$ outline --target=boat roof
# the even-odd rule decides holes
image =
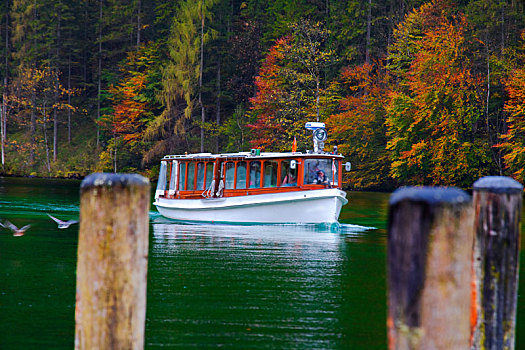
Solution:
[[[341,159],[345,157],[340,154],[336,154],[325,152],[314,153],[312,152],[260,152],[260,154],[255,154],[251,152],[238,152],[234,153],[223,153],[219,154],[205,153],[201,153],[178,155],[165,155],[162,160],[173,160],[177,159],[186,160],[199,160],[223,158],[224,159],[250,159],[273,158],[339,158]]]

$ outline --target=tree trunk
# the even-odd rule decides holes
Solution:
[[[137,50],[138,50],[140,46],[141,40],[141,0],[138,0],[137,11],[137,42],[136,40]]]
[[[31,166],[34,164],[35,160],[35,150],[34,152],[36,145],[36,115],[35,111],[36,95],[35,91],[33,89],[31,96],[31,111],[30,132],[31,147],[30,154],[30,162]],[[33,75],[31,72],[31,79],[33,79]]]
[[[97,121],[100,119],[101,101],[101,81],[102,59],[102,17],[103,1],[101,0],[99,2],[99,34],[98,57],[98,72],[97,95]],[[97,123],[96,124],[97,133],[96,138],[96,144],[97,148],[99,147],[100,129]]]
[[[218,129],[220,125],[221,118],[220,117],[221,106],[220,102],[221,90],[220,80],[221,76],[221,65],[220,58],[217,63],[218,63],[217,76],[217,88],[216,109],[216,120],[217,128]],[[216,152],[219,153],[219,144],[220,138],[218,130],[217,130],[216,145]]]
[[[31,145],[30,156],[30,160],[31,168],[34,164],[35,160],[36,136],[36,110],[35,112],[36,104],[36,92],[34,86],[31,93],[31,116],[30,135]],[[36,21],[37,17],[37,12],[36,1],[34,1],[33,12],[32,11],[33,16],[33,20]],[[37,47],[36,36],[33,40],[34,47]],[[32,82],[34,78],[33,74],[34,74],[32,69],[30,76]],[[30,65],[35,69],[35,64],[33,61]]]
[[[330,22],[329,24],[330,16],[330,9],[329,4],[330,6],[330,2],[331,1],[327,0],[325,2],[325,16],[327,24],[327,27],[330,31]]]
[[[58,143],[58,122],[57,117],[58,119],[57,110],[57,109],[54,105],[53,110],[53,161],[55,162],[57,161]],[[57,93],[55,91],[55,106],[58,101]],[[58,89],[58,82],[56,85],[56,89]]]
[[[114,173],[117,173],[117,137],[115,133],[113,134],[114,144]]]
[[[49,149],[48,144],[47,134],[46,111],[46,103],[44,100],[43,109],[43,127],[44,139],[46,154],[46,163],[48,171],[49,174],[51,172],[50,165]]]
[[[204,45],[203,41],[204,37],[204,25],[205,23],[203,9],[204,4],[204,0],[201,0],[201,6],[200,10],[201,20],[201,31],[200,54],[200,60],[199,83],[199,102],[201,109],[201,121],[202,123],[200,131],[200,151],[204,153],[204,131],[205,115],[205,111],[202,100],[202,90],[203,60],[203,49]]]
[[[58,121],[57,108],[59,96],[59,85],[58,68],[60,51],[61,35],[61,13],[58,14],[57,29],[56,57],[55,68],[54,84],[55,82],[54,91],[53,119],[53,161],[55,162],[57,161],[58,145]]]
[[[489,104],[491,91],[490,76],[490,53],[488,47],[488,43],[487,45],[487,84],[486,105],[486,111],[485,109],[486,115],[486,125],[487,131],[490,136],[489,123]]]
[[[84,47],[82,51],[82,55],[83,79],[84,83],[87,83],[88,79],[88,53],[87,51]],[[83,39],[86,43],[88,40],[88,31],[89,29],[87,23],[87,19],[84,23],[83,30],[84,28],[83,35]],[[87,6],[84,6],[84,18],[88,18],[89,17],[88,13]]]
[[[320,118],[320,110],[319,106],[320,100],[320,94],[319,90],[320,86],[320,79],[318,74],[316,77],[316,110],[317,122],[319,122]]]
[[[487,89],[485,102],[486,104],[485,109],[486,127],[486,131],[489,139],[492,157],[497,167],[500,177],[503,173],[503,168],[501,158],[501,151],[493,147],[498,140],[498,136],[492,131],[490,119],[490,112],[489,108],[491,95],[491,78],[490,55],[490,51],[488,45],[488,37],[486,41],[487,67]],[[496,120],[492,123],[496,130],[499,130],[499,125],[498,116],[496,116]],[[496,142],[493,140],[496,139]]]
[[[1,137],[1,160],[2,168],[4,168],[5,162],[5,144],[7,136],[7,122],[6,124],[7,116],[7,107],[6,98],[8,86],[8,78],[9,72],[8,68],[9,46],[9,0],[6,0],[5,3],[6,12],[5,19],[6,17],[5,26],[5,65],[4,84],[4,88],[2,100],[2,109],[0,117]]]
[[[5,91],[3,95],[2,107],[0,113],[0,135],[1,141],[0,139],[1,146],[0,144],[1,150],[1,159],[2,169],[4,166],[4,155],[5,147],[4,149],[5,139],[4,121],[5,115],[4,117],[5,111]]]
[[[236,115],[236,119],[237,125],[240,131],[240,140],[239,149],[241,149],[244,145],[244,132],[243,128],[244,124],[244,120],[241,126],[241,124],[239,120],[239,113],[236,112],[235,115]],[[245,114],[243,110],[243,117],[244,115]]]
[[[372,1],[370,0],[368,2],[367,23],[366,43],[365,56],[365,63],[369,64],[370,62],[370,57],[369,59],[370,54],[369,52],[370,48],[371,32],[371,13]]]
[[[5,144],[7,141],[7,122],[8,108],[6,100],[6,91],[3,96],[3,102],[2,100],[3,106],[3,132],[2,153],[2,166],[4,166],[5,162]],[[7,90],[7,78],[8,77],[4,78],[4,83]]]
[[[501,10],[501,53],[502,57],[504,55],[505,45],[505,21],[505,3],[504,1]]]
[[[68,144],[71,144],[71,107],[70,109],[71,103],[71,54],[69,54],[68,63],[68,113]]]

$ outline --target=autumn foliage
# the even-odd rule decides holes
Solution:
[[[523,183],[525,180],[525,68],[522,67],[525,60],[521,59],[518,63],[510,72],[509,76],[505,81],[505,88],[508,95],[508,99],[505,104],[504,108],[508,115],[507,121],[508,125],[508,130],[506,134],[502,135],[502,142],[497,146],[507,151],[506,155],[504,156],[507,166],[512,172],[513,177]],[[522,35],[523,42],[521,50],[525,51],[525,31]]]
[[[123,135],[123,139],[127,142],[133,142],[140,138],[140,129],[144,127],[145,121],[144,116],[147,104],[138,98],[139,94],[145,85],[145,74],[138,74],[121,83],[117,86],[110,86],[110,92],[117,103],[115,105],[113,115],[112,131],[116,134]]]
[[[339,145],[339,151],[353,161],[353,169],[349,179],[344,179],[350,184],[357,187],[376,188],[383,186],[388,178],[391,164],[386,148],[385,107],[388,102],[388,92],[390,88],[389,74],[379,61],[376,65],[366,64],[359,66],[346,68],[342,74],[342,87],[348,91],[347,96],[340,100],[341,113],[332,115],[326,122],[329,129],[332,142]]]
[[[325,41],[328,31],[318,22],[313,22],[306,20],[301,20],[289,26],[292,34],[279,38],[270,49],[255,81],[257,93],[250,101],[252,105],[251,114],[254,121],[250,126],[253,138],[251,144],[255,147],[270,151],[277,151],[290,150],[294,137],[297,141],[299,148],[311,147],[311,133],[307,132],[304,127],[305,123],[311,121],[323,121],[334,111],[339,97],[336,92],[337,83],[326,80],[324,70],[333,58],[333,51],[328,48]]]
[[[113,137],[112,142],[108,143],[107,150],[101,153],[102,166],[109,168],[109,158],[116,158],[108,154],[116,152],[116,148],[121,148],[121,153],[142,155],[147,144],[144,136],[148,123],[152,118],[156,105],[152,101],[151,92],[148,91],[148,81],[154,73],[151,68],[152,63],[157,59],[153,47],[144,46],[139,51],[130,53],[121,68],[126,78],[121,80],[118,84],[110,86],[108,91],[113,103],[110,113],[105,114],[99,124]]]
[[[396,183],[418,185],[454,185],[467,187],[482,175],[490,162],[490,150],[483,130],[484,120],[483,81],[473,71],[466,34],[469,29],[465,15],[455,13],[447,1],[434,1],[411,13],[396,29],[387,66],[380,60],[372,64],[346,68],[341,75],[342,85],[347,92],[340,105],[342,113],[332,115],[328,120],[335,143],[340,144],[340,150],[354,161],[354,170],[349,182],[356,187],[374,188]]]
[[[153,176],[161,155],[200,152],[236,152],[255,147],[268,151],[290,151],[295,138],[298,151],[312,150],[312,134],[303,127],[307,121],[326,122],[329,136],[324,151],[333,151],[333,145],[352,163],[352,172],[343,174],[346,188],[387,190],[403,185],[450,185],[468,187],[482,175],[510,175],[525,181],[524,46],[519,34],[525,29],[525,6],[521,1],[454,0],[368,1],[227,1],[223,0],[144,2],[60,2],[47,0],[33,2],[6,1],[0,8],[4,23],[0,79],[3,98],[0,116],[0,161],[2,174],[61,176],[66,171],[84,175],[94,171],[151,171]]]
[[[465,40],[465,34],[468,28],[466,18],[461,15],[448,17],[442,16],[435,19],[434,26],[424,31],[422,37],[415,43],[418,49],[406,73],[401,74],[401,87],[393,89],[387,109],[388,114],[387,121],[389,139],[387,147],[391,152],[392,164],[391,174],[403,183],[420,184],[467,186],[480,177],[489,160],[489,151],[480,135],[476,131],[476,127],[481,121],[483,108],[482,99],[479,93],[481,89],[481,80],[473,73]]]
[[[255,79],[255,84],[257,88],[257,93],[250,101],[252,105],[252,112],[255,117],[255,122],[251,126],[253,138],[251,143],[253,147],[263,149],[270,148],[275,141],[275,135],[282,135],[284,129],[277,119],[279,112],[279,100],[283,93],[281,87],[284,82],[280,73],[281,69],[280,62],[283,58],[283,51],[290,43],[291,37],[283,37],[276,42],[272,47],[266,57],[258,75]]]

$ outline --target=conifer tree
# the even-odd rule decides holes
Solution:
[[[1,28],[0,38],[3,38],[2,42],[5,43],[2,47],[1,53],[0,70],[0,74],[2,85],[2,99],[0,108],[0,153],[2,169],[5,169],[5,154],[6,152],[5,147],[7,139],[7,113],[8,115],[6,97],[9,79],[9,58],[10,54],[9,45],[11,32],[10,27],[10,18],[11,4],[9,0],[6,0],[2,3],[0,3],[0,15],[3,21]]]
[[[208,0],[196,3],[188,0],[182,3],[172,26],[171,33],[167,42],[169,59],[162,71],[162,89],[158,96],[165,110],[149,125],[147,135],[152,138],[167,131],[169,138],[182,136],[187,130],[188,126],[192,126],[191,120],[194,115],[196,100],[201,92],[199,88],[199,79],[204,68],[201,58],[201,45],[205,45],[211,38],[214,32],[208,27],[204,28],[202,23],[211,18],[211,9],[217,0]],[[161,142],[158,146],[159,151],[165,151],[169,147],[167,142]],[[165,130],[166,126],[172,130]],[[180,107],[181,103],[184,107]]]
[[[46,51],[40,49],[42,46],[42,40],[46,37],[40,37],[39,29],[41,28],[41,23],[38,16],[42,5],[39,1],[31,0],[14,0],[12,8],[13,28],[13,55],[17,62],[17,71],[35,72],[41,54]],[[30,152],[29,160],[31,165],[35,163],[36,135],[37,122],[36,115],[36,92],[31,89],[30,102],[30,120],[29,124]],[[33,80],[32,72],[28,77]]]

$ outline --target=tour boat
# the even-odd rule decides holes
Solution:
[[[159,177],[154,204],[162,216],[180,221],[199,222],[268,224],[316,224],[337,222],[342,206],[347,203],[346,194],[341,188],[342,178],[341,174],[343,156],[337,153],[337,147],[330,153],[322,151],[326,134],[323,123],[307,123],[306,127],[314,132],[314,151],[298,152],[293,147],[291,152],[261,152],[257,149],[246,152],[215,154],[203,153],[165,156],[161,161]],[[349,171],[350,163],[346,163],[345,168]]]

